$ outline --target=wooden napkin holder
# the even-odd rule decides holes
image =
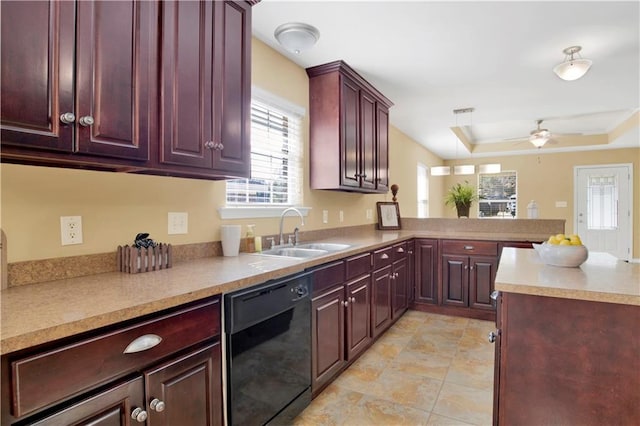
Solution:
[[[171,244],[158,243],[155,247],[141,248],[127,245],[123,246],[118,246],[117,251],[117,262],[119,271],[133,274],[138,273],[153,271],[170,268],[172,267],[172,249]]]

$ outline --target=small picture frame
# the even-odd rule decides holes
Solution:
[[[401,229],[401,225],[399,208],[399,204],[396,202],[377,202],[378,224],[378,229],[383,230],[396,230]]]

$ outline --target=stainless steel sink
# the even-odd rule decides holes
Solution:
[[[272,256],[292,257],[297,258],[311,258],[327,254],[330,252],[327,250],[315,249],[310,248],[294,247],[284,247],[280,248],[276,248],[263,251],[257,254]]]
[[[307,243],[305,244],[300,244],[296,247],[300,248],[320,250],[323,250],[331,252],[344,250],[352,246],[347,244],[335,243]]]

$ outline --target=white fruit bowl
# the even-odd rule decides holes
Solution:
[[[554,266],[565,267],[578,267],[588,259],[588,249],[583,245],[552,245],[545,242],[541,244],[533,244],[534,248],[545,264]]]

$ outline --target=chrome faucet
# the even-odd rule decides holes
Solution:
[[[291,207],[286,209],[282,212],[280,220],[279,233],[279,245],[283,245],[284,243],[283,223],[285,215],[289,212],[292,211],[296,213],[300,216],[301,220],[301,226],[304,226],[304,218],[302,214],[299,210],[294,207]],[[297,232],[295,232],[295,236],[294,245],[296,245],[298,241],[297,234]]]

